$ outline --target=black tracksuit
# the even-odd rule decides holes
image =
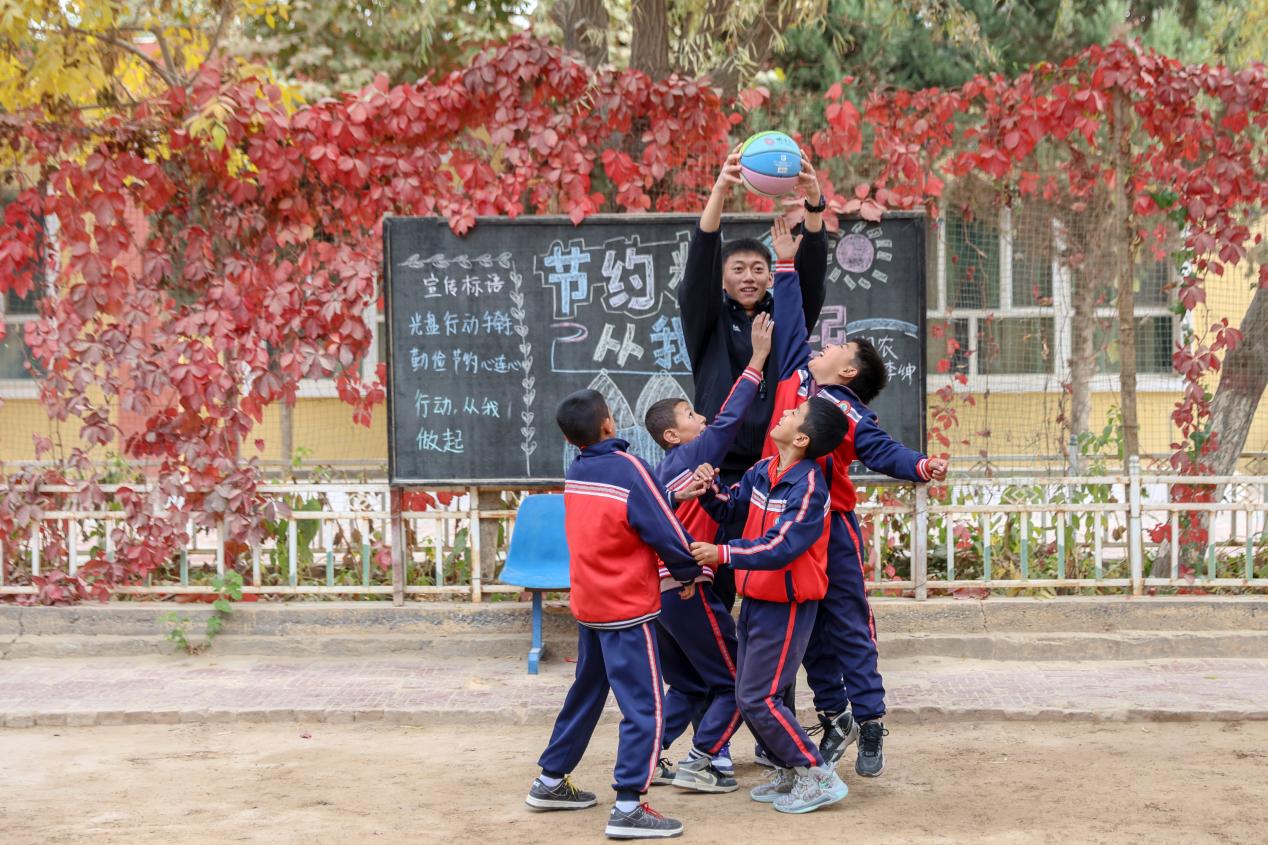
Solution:
[[[678,302],[695,385],[694,409],[711,421],[717,414],[751,358],[751,317],[725,293],[722,284],[721,231],[708,233],[696,228],[690,244],[683,278],[678,291]],[[734,483],[761,458],[763,444],[770,425],[778,373],[773,355],[767,359],[764,380],[741,425],[733,446],[719,469],[724,484]],[[825,300],[828,239],[824,228],[816,233],[806,232],[795,261],[800,279],[807,330],[812,332]],[[734,581],[730,567],[721,567],[715,576],[714,590],[729,608],[734,605]],[[720,527],[719,536],[722,541],[738,538],[742,523]],[[773,315],[773,297],[767,291],[756,310]]]

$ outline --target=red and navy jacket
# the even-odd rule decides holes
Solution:
[[[731,447],[762,382],[762,374],[756,369],[746,367],[734,384],[713,422],[695,440],[670,448],[655,470],[656,478],[672,495],[690,485],[695,469],[703,463],[720,466]],[[676,514],[683,526],[692,537],[710,542],[716,537],[718,525],[696,499],[678,504]],[[713,569],[705,565],[702,569],[702,580],[712,581]],[[669,571],[662,568],[662,579],[670,578]]]
[[[850,421],[847,433],[839,448],[818,461],[830,483],[832,510],[842,512],[854,511],[858,495],[849,476],[849,466],[857,459],[869,469],[894,478],[917,482],[929,482],[928,458],[896,441],[878,425],[877,415],[847,386],[834,384],[818,386],[809,373],[810,350],[807,330],[799,317],[802,311],[801,291],[792,262],[777,262],[775,278],[775,322],[771,356],[777,358],[780,376],[776,391],[772,424],[788,409],[796,407],[813,395],[825,398],[837,405]],[[766,456],[777,454],[768,432],[763,451]]]
[[[719,523],[730,521],[742,513],[747,513],[742,537],[719,547],[719,561],[736,569],[736,592],[743,596],[764,601],[792,603],[823,599],[828,585],[826,565],[830,515],[827,485],[821,470],[813,460],[802,460],[781,473],[777,472],[778,457],[763,458],[728,490],[712,490],[699,500]]]
[[[654,618],[660,613],[660,561],[681,584],[693,581],[701,572],[690,551],[691,538],[674,516],[665,490],[655,481],[649,465],[627,451],[628,442],[614,437],[583,449],[567,471],[565,483],[565,528],[570,551],[571,609],[578,622],[592,628],[616,629],[636,626]]]

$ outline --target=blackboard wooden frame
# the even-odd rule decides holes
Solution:
[[[392,285],[394,263],[390,233],[394,225],[409,221],[426,220],[433,223],[437,218],[386,216],[383,222],[383,290],[385,314],[387,385],[388,480],[391,487],[439,489],[479,487],[489,489],[521,489],[558,488],[563,482],[563,475],[540,478],[508,477],[503,478],[471,477],[451,478],[403,477],[398,474],[395,438],[397,409],[392,390],[395,349]],[[927,350],[926,306],[928,278],[917,287],[918,367],[919,382],[917,391],[919,448],[924,449],[927,442],[927,375],[924,364]],[[562,215],[501,217],[477,217],[476,228],[512,226],[519,227],[572,225],[568,217]],[[652,223],[681,220],[686,214],[593,214],[586,222],[608,224],[631,222]],[[772,219],[770,214],[724,214],[723,224],[762,224]],[[928,263],[927,225],[916,228],[921,274],[927,273]],[[890,212],[883,219],[924,220],[924,214],[917,212]],[[860,472],[859,477],[873,481],[887,479]],[[834,241],[840,232],[828,234]],[[580,232],[584,224],[575,228]]]

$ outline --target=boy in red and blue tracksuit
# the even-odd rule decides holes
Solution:
[[[662,571],[661,653],[662,667],[670,688],[666,696],[665,734],[661,745],[667,749],[692,720],[696,723],[691,752],[674,773],[667,758],[661,761],[657,782],[705,792],[729,792],[738,788],[727,746],[741,719],[735,699],[735,664],[737,645],[734,621],[725,603],[713,592],[714,569],[706,566],[698,579],[695,596],[685,601],[677,596],[677,584],[666,569]],[[664,399],[650,406],[644,422],[655,441],[668,451],[654,471],[658,480],[674,495],[688,493],[696,482],[695,472],[702,464],[719,465],[730,449],[762,382],[762,373],[771,345],[772,324],[768,315],[760,314],[754,319],[751,334],[753,353],[711,425],[684,399]],[[712,541],[719,526],[694,498],[678,504],[676,514],[691,536]]]
[[[825,761],[782,697],[785,689],[791,685],[812,631],[819,601],[827,591],[826,557],[829,498],[826,481],[815,460],[837,447],[848,428],[837,408],[825,399],[813,398],[783,413],[769,435],[777,445],[777,455],[760,461],[726,492],[713,488],[699,501],[720,524],[745,516],[742,538],[719,545],[697,542],[691,549],[700,565],[729,564],[734,570],[737,593],[743,597],[738,628],[736,698],[745,722],[779,768],[771,781],[749,792],[754,800],[773,804],[781,812],[804,813],[843,799],[847,793],[845,785]],[[776,221],[772,239],[777,258],[776,280],[790,271],[798,240],[789,235],[782,219]],[[781,382],[795,375],[784,356],[778,363]]]
[[[668,496],[645,463],[627,451],[627,442],[615,438],[616,425],[601,394],[590,389],[573,393],[560,404],[556,418],[567,440],[582,450],[565,474],[565,525],[570,553],[571,609],[578,623],[579,641],[576,674],[539,763],[543,772],[533,783],[525,803],[540,809],[579,809],[595,805],[596,795],[575,788],[568,777],[587,747],[611,689],[623,714],[613,782],[618,797],[604,832],[618,838],[662,837],[681,834],[682,823],[663,817],[638,800],[653,780],[661,748],[663,697],[655,625],[661,602],[661,563],[689,599],[701,570],[690,553],[690,538],[674,516]]]
[[[811,641],[803,661],[824,735],[819,748],[829,764],[835,765],[848,745],[858,736],[859,752],[855,766],[857,774],[874,777],[883,771],[884,689],[879,671],[874,618],[867,597],[863,534],[854,510],[858,499],[848,471],[855,459],[871,470],[902,480],[924,482],[945,477],[946,461],[927,457],[898,443],[879,427],[876,414],[866,405],[885,386],[888,371],[872,343],[862,338],[843,344],[825,346],[818,355],[811,356],[805,324],[801,320],[801,291],[794,273],[776,275],[774,347],[778,355],[789,356],[797,376],[781,382],[775,396],[775,415],[814,396],[830,400],[847,419],[849,428],[842,444],[820,463],[830,484],[832,516],[828,551],[828,590],[820,606]],[[777,444],[768,438],[763,454],[774,454]]]

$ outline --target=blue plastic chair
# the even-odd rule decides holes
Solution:
[[[540,658],[544,650],[543,635],[543,592],[548,591],[564,591],[570,589],[569,552],[565,531],[563,494],[535,494],[524,497],[519,507],[506,562],[500,576],[501,583],[526,588],[532,592],[532,641],[528,656],[528,674],[538,674]]]

